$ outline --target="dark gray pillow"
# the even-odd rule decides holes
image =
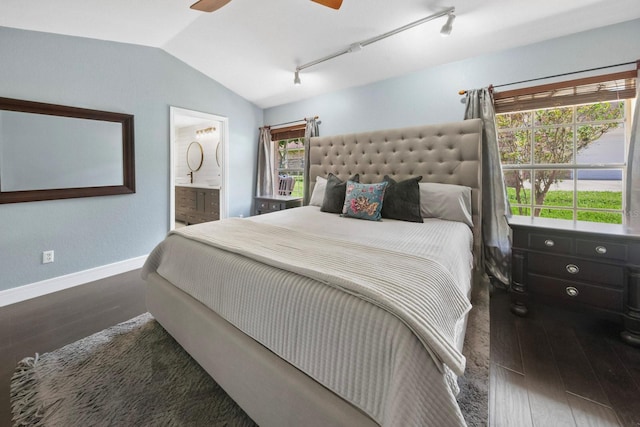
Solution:
[[[385,191],[381,214],[383,218],[396,219],[411,222],[423,222],[420,209],[420,190],[419,183],[423,176],[420,176],[397,182],[385,174],[384,181],[388,183]]]
[[[327,180],[324,197],[322,202],[321,211],[331,213],[342,213],[345,199],[346,187],[346,181],[341,181],[338,177],[331,173],[329,173]],[[359,183],[359,174],[356,174],[348,179]]]

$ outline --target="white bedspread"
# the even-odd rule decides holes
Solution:
[[[468,293],[471,263],[471,233],[467,225],[439,220],[428,220],[424,225],[390,220],[375,223],[322,213],[315,207],[304,207],[232,222],[266,222],[278,226],[253,227],[253,243],[271,240],[282,248],[279,253],[271,244],[257,244],[251,254],[238,255],[248,246],[231,240],[216,223],[189,227],[169,237],[155,249],[145,266],[144,272],[154,271],[208,306],[243,331],[324,385],[363,410],[382,425],[464,425],[455,400],[452,377],[441,373],[442,364],[431,359],[433,354],[459,373],[465,362],[455,345],[458,320],[468,307],[468,300],[458,298]],[[420,265],[432,264],[440,276],[446,276],[455,295],[450,301],[451,307],[430,303],[438,324],[447,319],[445,327],[429,325],[419,331],[415,323],[425,316],[418,303],[409,307],[416,319],[400,321],[396,313],[383,310],[377,305],[353,295],[367,293],[361,289],[351,293],[320,283],[336,279],[318,274],[318,266],[334,263],[349,252],[346,247],[356,248],[361,252],[365,243],[369,248],[369,264],[378,266],[369,270],[375,279],[383,279],[385,266],[391,271],[399,263],[405,271],[412,264],[421,272]],[[234,253],[203,245],[207,230],[218,230],[221,240],[235,247]],[[302,246],[290,244],[283,237],[296,229],[304,230],[305,242]],[[256,263],[246,257],[258,258],[266,256],[268,252],[278,252],[277,262]],[[281,270],[288,259],[302,275]],[[417,284],[430,274],[422,272],[408,289],[415,293]],[[311,241],[323,247],[319,254],[312,248]],[[367,262],[367,255],[356,257],[358,263]],[[394,258],[391,253],[404,252],[406,257]],[[431,340],[434,333],[439,336],[435,348]],[[415,294],[404,301],[419,302]],[[341,240],[342,245],[328,239],[326,235]]]

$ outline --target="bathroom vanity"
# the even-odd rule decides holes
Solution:
[[[175,217],[176,221],[184,222],[187,225],[211,221],[219,220],[220,216],[220,188],[206,185],[190,184],[175,185]]]

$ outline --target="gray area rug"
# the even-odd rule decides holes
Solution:
[[[147,313],[52,352],[20,361],[12,378],[11,403],[15,426],[255,426],[253,422],[151,316]],[[483,426],[487,424],[488,408],[489,338],[489,309],[488,292],[485,288],[479,295],[474,295],[475,306],[470,315],[464,353],[467,357],[467,370],[464,377],[459,379],[461,390],[458,400],[469,426]]]
[[[456,398],[469,427],[482,427],[488,425],[488,397],[490,361],[490,302],[489,285],[488,280],[473,289],[472,299],[473,307],[470,313],[464,342],[463,353],[466,357],[466,366],[464,376],[457,379],[460,387],[460,393]]]

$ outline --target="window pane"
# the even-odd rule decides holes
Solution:
[[[573,207],[573,185],[572,171],[560,170],[536,170],[534,173],[534,202],[536,205],[553,206],[564,206]]]
[[[573,154],[573,132],[572,127],[551,127],[549,128],[536,129],[534,134],[535,142],[534,161],[538,164],[567,164],[572,162]]]
[[[294,185],[292,191],[290,195],[294,197],[303,197],[304,190],[303,171],[290,171],[286,174],[294,177]]]
[[[532,112],[516,112],[512,113],[501,114],[497,115],[496,120],[496,124],[498,129],[531,127],[531,120]]]
[[[577,213],[577,219],[581,221],[597,222],[604,223],[622,224],[622,214],[620,213],[599,212],[579,211]]]
[[[612,102],[605,102],[592,104],[580,105],[576,107],[576,122],[593,122],[607,120],[616,120],[624,118],[624,101],[614,101]]]
[[[540,110],[535,111],[535,126],[543,126],[565,124],[569,124],[573,122],[573,107],[564,107],[562,108],[556,108]]]
[[[554,209],[544,208],[542,209],[536,209],[537,216],[547,218],[565,219],[569,220],[573,220],[573,210],[566,210]]]
[[[530,172],[525,170],[508,170],[504,172],[504,180],[507,190],[508,200],[511,205],[531,205],[531,191]]]
[[[498,141],[502,164],[529,164],[531,161],[531,131],[521,130],[515,131],[502,131],[498,132]]]
[[[582,208],[616,209],[622,210],[622,169],[608,169],[606,170],[578,170],[577,193],[577,207]]]
[[[581,164],[625,163],[625,140],[624,125],[621,123],[606,123],[608,124],[590,125],[585,125],[577,127],[577,145],[578,151],[576,159],[576,163]]]

